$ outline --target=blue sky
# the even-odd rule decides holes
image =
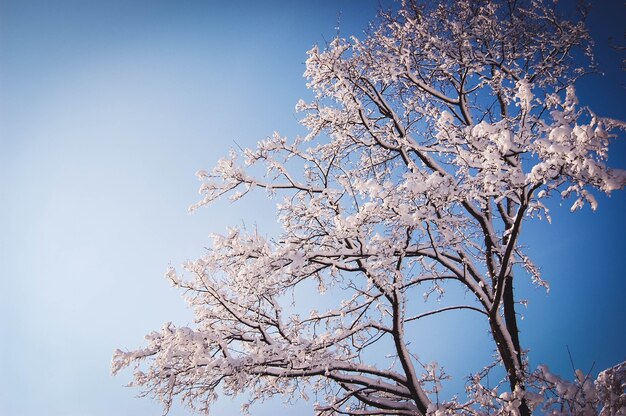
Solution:
[[[377,8],[378,1],[257,2],[81,1],[2,1],[0,5],[0,246],[0,370],[0,415],[160,415],[160,407],[150,400],[133,398],[138,392],[122,386],[130,380],[128,373],[114,378],[108,374],[112,350],[141,346],[143,335],[169,321],[184,324],[191,319],[183,301],[162,276],[169,264],[176,265],[201,253],[209,233],[223,231],[228,224],[255,223],[268,234],[276,230],[272,203],[255,197],[242,204],[220,203],[189,216],[186,208],[197,200],[196,169],[209,168],[234,145],[251,146],[276,130],[291,137],[300,132],[294,108],[297,99],[311,97],[302,78],[306,50],[335,36],[339,22],[341,35],[360,35]],[[626,232],[626,197],[623,192],[601,199],[598,211],[569,214],[568,205],[554,207],[554,224],[530,224],[525,239],[553,286],[549,296],[520,284],[520,292],[532,299],[522,324],[522,340],[531,350],[531,360],[544,361],[563,373],[569,371],[566,344],[571,350],[577,367],[588,369],[595,361],[597,370],[626,359],[626,313],[622,304],[626,288],[623,255]],[[591,12],[590,25],[599,47],[598,60],[607,75],[589,77],[579,87],[581,102],[588,103],[598,114],[626,120],[624,101],[626,73],[618,70],[620,54],[607,47],[609,36],[622,39],[624,9],[614,0]],[[613,147],[612,165],[626,168],[626,145],[622,142]],[[236,404],[226,400],[214,414],[236,414]],[[277,405],[267,405],[252,414],[270,414]],[[171,414],[188,414],[180,408]]]

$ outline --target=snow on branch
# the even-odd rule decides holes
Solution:
[[[309,49],[305,75],[316,99],[296,105],[309,135],[291,140],[276,133],[253,148],[233,151],[210,171],[199,171],[201,199],[191,211],[226,196],[235,202],[258,187],[279,198],[277,212],[282,232],[270,239],[237,227],[215,236],[203,257],[184,265],[183,274],[171,269],[167,277],[182,290],[196,316],[192,327],[165,326],[147,336],[147,348],[114,353],[113,372],[135,367],[134,384],[163,402],[167,411],[176,396],[192,408],[206,413],[221,391],[227,395],[249,394],[249,403],[279,395],[289,398],[314,396],[317,415],[512,414],[527,416],[535,409],[569,408],[575,414],[618,414],[624,407],[624,363],[599,375],[595,382],[578,373],[574,382],[565,382],[542,367],[532,373],[518,334],[514,280],[523,271],[536,285],[548,286],[518,240],[525,221],[551,216],[543,200],[575,197],[571,210],[598,206],[593,193],[621,190],[626,183],[626,171],[606,166],[609,143],[626,124],[600,117],[578,102],[573,85],[577,78],[592,68],[589,37],[582,22],[561,19],[549,0],[501,1],[451,0],[431,3],[406,0],[397,11],[382,13],[366,39],[334,39],[324,48]],[[471,377],[466,396],[443,395],[446,376],[436,365],[422,365],[411,349],[411,339],[427,339],[415,321],[451,311],[472,311],[472,317],[487,324],[498,359]],[[469,294],[461,303],[433,304],[432,292],[445,302],[447,289],[455,285]],[[486,388],[482,382],[498,363],[504,367],[505,379],[494,388]],[[315,310],[315,287],[320,296],[326,292],[324,311]],[[416,302],[426,300],[427,311],[416,313]]]

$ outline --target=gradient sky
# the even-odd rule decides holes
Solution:
[[[302,76],[306,50],[337,35],[360,35],[377,9],[378,1],[235,2],[151,1],[0,1],[0,348],[0,415],[39,416],[160,415],[158,403],[133,397],[139,392],[122,386],[131,379],[128,372],[112,378],[108,372],[113,349],[141,347],[143,335],[169,321],[185,325],[191,319],[184,303],[163,277],[166,267],[200,255],[210,232],[222,232],[228,224],[256,224],[266,234],[276,230],[272,203],[258,196],[238,204],[220,203],[189,216],[186,210],[197,198],[196,169],[208,169],[234,145],[250,146],[277,130],[290,137],[302,132],[293,108],[298,98],[310,98]],[[520,282],[519,292],[531,300],[522,325],[522,342],[531,349],[532,363],[543,361],[564,374],[571,371],[566,346],[571,350],[576,366],[587,370],[595,363],[594,372],[626,359],[624,241],[626,234],[626,194],[620,191],[609,198],[601,197],[599,211],[569,214],[569,205],[555,203],[553,224],[529,224],[524,240],[553,286],[549,296]],[[620,54],[609,47],[609,36],[622,41],[624,9],[617,0],[591,11],[590,27],[598,45],[598,62],[607,74],[588,77],[579,87],[581,102],[589,104],[598,114],[626,120],[624,72],[619,70]],[[626,169],[626,146],[622,140],[613,147],[612,164]],[[215,415],[237,414],[238,404],[227,399],[215,407]],[[453,331],[447,331],[450,339],[423,351],[447,351],[454,356]],[[253,414],[274,414],[280,403],[252,409]],[[183,409],[175,408],[171,415],[189,414]]]

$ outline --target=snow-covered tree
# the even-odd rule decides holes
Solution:
[[[624,188],[626,172],[605,166],[609,142],[624,123],[598,116],[578,102],[573,82],[592,68],[590,38],[582,22],[561,19],[553,2],[536,0],[453,0],[429,3],[405,0],[398,11],[382,12],[364,40],[335,38],[322,50],[316,46],[308,52],[305,75],[316,99],[296,104],[308,135],[289,140],[277,133],[254,148],[233,152],[209,172],[199,171],[202,198],[192,211],[226,195],[235,201],[258,187],[280,201],[277,208],[282,232],[271,239],[239,227],[217,236],[202,257],[185,265],[186,274],[170,270],[166,276],[183,290],[195,313],[194,327],[166,326],[148,335],[146,348],[114,354],[113,373],[128,366],[135,367],[134,383],[163,402],[167,410],[176,396],[192,408],[207,412],[219,391],[232,396],[247,391],[251,402],[277,395],[315,397],[314,409],[321,415],[529,414],[536,408],[554,414],[625,414],[626,363],[602,372],[595,382],[581,373],[572,381],[564,381],[544,367],[530,369],[519,337],[514,280],[528,277],[538,286],[548,285],[519,242],[523,222],[551,219],[544,202],[549,198],[573,199],[572,211],[597,205],[591,190],[607,193]],[[487,323],[497,357],[495,363],[478,363],[463,395],[445,394],[442,370],[435,364],[420,364],[407,340],[416,338],[414,321],[460,309]],[[300,287],[332,292],[336,306],[302,313],[316,303],[291,305]],[[466,302],[445,306],[431,301],[456,284],[467,292]],[[501,365],[503,381],[494,388],[483,381]],[[433,308],[419,313],[425,302]]]

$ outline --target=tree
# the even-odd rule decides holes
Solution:
[[[185,265],[187,276],[171,269],[166,276],[184,292],[195,312],[196,326],[177,328],[169,324],[147,336],[147,348],[114,354],[113,372],[134,365],[134,384],[160,399],[168,410],[175,396],[194,409],[207,412],[219,389],[230,395],[249,392],[250,402],[278,395],[317,395],[316,412],[321,415],[342,414],[529,414],[536,408],[560,414],[625,414],[626,362],[601,373],[595,383],[581,372],[573,382],[560,379],[543,366],[530,370],[519,336],[514,282],[522,274],[539,286],[547,285],[519,242],[523,222],[551,218],[544,202],[549,198],[575,198],[571,210],[598,206],[591,190],[609,193],[624,187],[626,172],[605,166],[609,142],[626,124],[598,116],[578,103],[573,86],[577,78],[591,70],[590,38],[583,23],[562,19],[551,2],[535,0],[445,0],[434,6],[406,0],[398,11],[382,12],[378,23],[364,40],[335,38],[323,51],[316,47],[309,51],[305,74],[316,97],[312,103],[298,102],[308,134],[290,141],[276,133],[253,149],[234,151],[210,172],[198,171],[203,198],[192,211],[228,194],[235,201],[257,187],[282,198],[278,210],[282,233],[273,240],[239,227],[217,236],[202,257]],[[408,339],[418,337],[412,324],[429,316],[463,310],[488,324],[497,359],[471,375],[465,396],[439,400],[445,373],[435,364],[421,364],[413,354]],[[311,310],[307,317],[290,305],[290,295],[313,282],[320,290],[342,295],[336,305],[323,311]],[[440,297],[453,285],[461,286],[471,300],[443,307],[435,305],[424,313],[421,293],[427,287],[427,298]],[[488,389],[483,380],[502,364],[504,383]]]

